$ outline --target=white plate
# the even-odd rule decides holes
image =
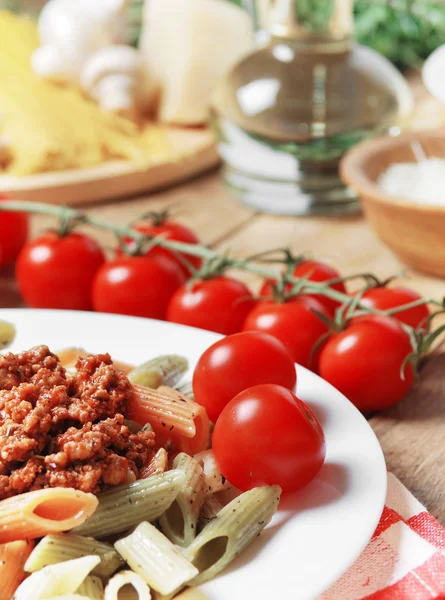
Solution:
[[[291,598],[297,600],[315,599],[325,590],[350,566],[367,544],[377,524],[383,508],[386,494],[386,468],[381,448],[368,423],[343,395],[311,372],[297,366],[297,394],[313,408],[321,422],[326,436],[327,452],[325,464],[317,478],[301,492],[283,499],[279,511],[269,526],[223,575],[203,586],[203,590],[211,600],[243,600],[253,597],[257,600],[270,600],[274,598]],[[193,365],[205,349],[220,337],[213,333],[157,321],[111,315],[65,311],[41,311],[0,309],[0,317],[14,322],[19,332],[11,350],[16,351],[44,343],[54,350],[67,346],[82,346],[93,352],[110,352],[115,358],[132,363],[137,363],[163,353],[177,353],[186,356]]]

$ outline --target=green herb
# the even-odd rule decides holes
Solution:
[[[364,128],[359,130],[334,135],[328,138],[322,138],[318,140],[312,140],[310,144],[290,142],[288,143],[271,143],[268,139],[249,133],[249,137],[277,151],[292,155],[299,161],[304,161],[308,160],[315,161],[326,161],[339,159],[345,152],[358,143],[375,135],[375,131]]]
[[[333,14],[334,6],[334,0],[295,0],[295,14],[298,22],[309,31],[316,32],[322,32],[327,30]]]
[[[356,0],[354,9],[355,19],[355,34],[359,43],[370,46],[400,66],[417,67],[435,49],[445,42],[445,0]]]
[[[418,67],[427,56],[440,45],[445,43],[445,0],[355,0],[354,9],[356,39],[360,43],[371,47],[401,67]],[[315,32],[326,29],[333,12],[335,0],[295,0],[295,8],[297,19],[308,29]],[[133,0],[128,13],[128,27],[131,40],[136,45],[140,33],[142,9],[144,0]],[[36,14],[43,4],[44,0],[0,0],[0,9],[7,9],[30,14]],[[242,7],[248,3],[244,0],[226,0]],[[249,0],[250,3],[258,0]]]

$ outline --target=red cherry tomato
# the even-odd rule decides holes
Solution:
[[[193,231],[187,227],[174,221],[166,219],[155,225],[152,221],[137,223],[133,228],[138,231],[147,235],[154,236],[162,236],[173,241],[183,242],[191,244],[198,244],[199,240]],[[177,253],[168,249],[159,247],[155,247],[147,252],[150,253],[167,256],[172,259],[178,264],[188,279],[191,273],[187,266],[187,262],[191,264],[195,269],[199,269],[202,263],[202,259],[193,255]],[[130,239],[126,242],[131,244]]]
[[[330,266],[320,262],[310,260],[306,260],[297,265],[294,271],[294,275],[301,278],[306,277],[311,281],[322,283],[340,277],[340,275],[338,271]],[[328,298],[320,294],[314,294],[315,299],[316,298],[327,307],[334,311],[341,303]],[[343,282],[337,282],[329,287],[342,293],[346,293],[346,289]]]
[[[91,292],[92,282],[97,271],[105,261],[105,257],[98,243],[90,236],[80,233],[71,233],[61,237],[55,232],[48,232],[25,244],[18,258],[16,268],[16,276],[20,291],[27,304],[34,308],[46,308],[88,310],[92,308]]]
[[[218,466],[225,477],[235,486],[244,491],[259,486],[276,484],[282,487],[284,493],[294,491],[309,483],[319,472],[325,460],[325,443],[324,434],[318,419],[310,408],[290,391],[282,386],[267,384],[252,387],[238,394],[223,410],[215,426],[212,441],[213,450]]]
[[[421,299],[422,297],[416,292],[407,288],[395,288],[378,287],[367,290],[362,296],[360,302],[368,307],[382,310],[386,310],[398,307]],[[425,325],[429,315],[429,311],[427,305],[422,305],[394,314],[392,317],[402,322],[415,328],[422,324]]]
[[[284,303],[262,302],[257,305],[249,314],[244,324],[243,331],[262,331],[275,337],[284,343],[296,363],[309,368],[313,367],[313,353],[317,343],[328,330],[327,325],[311,311],[316,310],[328,317],[330,316],[328,310],[314,298],[309,296],[298,296],[295,301]]]
[[[397,321],[388,317],[368,315],[353,320],[346,330],[337,334],[333,334],[324,346],[319,358],[319,372],[321,376],[344,394],[358,408],[363,411],[379,410],[390,406],[402,399],[411,387],[413,380],[412,364],[408,364],[404,370],[405,380],[401,376],[401,369],[405,359],[412,351],[409,338]]]
[[[205,351],[199,360],[195,369],[193,379],[193,388],[196,401],[205,407],[211,420],[215,422],[223,409],[238,393],[254,385],[265,383],[274,383],[293,390],[296,383],[296,372],[294,362],[283,344],[269,335],[259,332],[248,332],[231,335],[217,342]]]
[[[0,211],[0,267],[8,266],[14,263],[20,251],[27,240],[29,227],[29,219],[27,213]],[[8,199],[0,194],[0,202]]]
[[[340,277],[339,272],[330,266],[317,261],[305,260],[297,264],[293,272],[293,276],[300,278],[304,277],[311,281],[322,283]],[[342,304],[321,294],[310,294],[310,296],[315,298],[328,309],[331,317],[333,317],[336,308]],[[272,296],[272,289],[269,281],[265,281],[260,290],[260,296],[265,297]],[[338,282],[329,287],[345,294],[347,292],[343,282]],[[285,291],[292,289],[292,285],[288,283],[285,287]]]
[[[121,256],[111,262],[104,264],[97,273],[93,283],[93,307],[97,311],[122,314],[160,319],[165,319],[168,303],[172,295],[185,282],[185,276],[177,263],[167,256],[157,255],[149,255],[145,256]]]
[[[184,284],[172,297],[169,304],[167,314],[167,320],[173,322],[213,331],[227,335],[241,331],[244,322],[248,314],[255,304],[251,293],[244,283],[224,276],[220,276],[206,280],[202,280],[189,284]]]

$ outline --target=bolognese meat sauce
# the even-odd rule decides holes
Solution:
[[[151,430],[131,433],[124,420],[125,407],[133,392],[132,387],[125,374],[114,369],[109,355],[88,355],[78,358],[74,375],[68,375],[57,357],[45,346],[39,346],[22,353],[0,355],[0,499],[40,488],[58,486],[75,488],[85,492],[97,493],[109,486],[113,486],[137,479],[139,472],[153,456],[154,434]]]

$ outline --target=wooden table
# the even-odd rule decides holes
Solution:
[[[288,245],[297,253],[312,253],[336,266],[346,275],[361,272],[373,272],[384,278],[400,271],[403,266],[377,238],[364,219],[360,217],[336,218],[298,218],[265,216],[254,212],[237,201],[232,192],[225,188],[216,172],[182,186],[144,198],[133,199],[125,202],[91,207],[87,212],[116,223],[128,222],[146,211],[169,208],[173,215],[194,229],[204,243],[219,251],[225,251],[241,257],[270,248]],[[437,351],[426,362],[420,378],[409,395],[396,407],[372,418],[370,422],[382,445],[388,466],[445,526],[445,397],[445,355]],[[428,96],[416,77],[411,77],[416,97],[416,113],[412,125],[417,128],[445,126],[444,110]],[[425,296],[440,298],[445,295],[445,281],[412,272],[409,284]],[[0,307],[23,307],[11,273],[0,276]],[[38,217],[32,222],[35,233],[49,226],[52,221],[45,217]],[[247,274],[244,278],[255,287],[259,282],[252,276]],[[105,233],[101,238],[105,245],[115,245]]]

